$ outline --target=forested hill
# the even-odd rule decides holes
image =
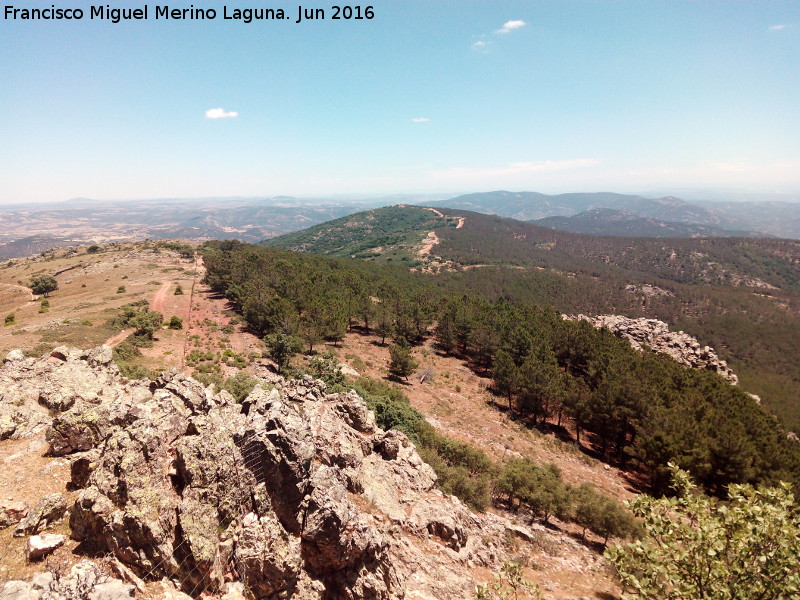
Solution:
[[[628,237],[654,237],[658,238],[679,237],[771,237],[757,232],[731,231],[713,226],[689,223],[671,222],[637,215],[626,211],[606,208],[596,208],[571,216],[554,216],[530,221],[531,223],[563,231],[583,234]]]
[[[689,369],[659,354],[637,351],[607,331],[593,329],[588,323],[563,320],[557,311],[533,302],[530,294],[511,298],[516,290],[548,285],[548,278],[507,279],[498,270],[488,286],[484,269],[428,275],[391,265],[323,257],[231,242],[210,242],[203,249],[208,284],[233,302],[254,331],[282,344],[293,338],[307,347],[324,340],[341,340],[347,331],[357,329],[379,344],[391,340],[403,348],[433,337],[439,352],[461,356],[475,371],[490,375],[497,398],[533,427],[570,421],[577,433],[576,444],[588,441],[602,457],[636,468],[656,489],[665,490],[667,461],[679,463],[712,490],[723,494],[726,484],[736,481],[773,483],[780,479],[800,482],[800,446],[787,438],[786,431],[748,395],[709,371]]]
[[[594,314],[615,313],[633,317],[644,316],[664,320],[677,330],[685,330],[713,348],[734,367],[743,388],[762,397],[764,404],[793,430],[800,431],[800,298],[800,242],[793,240],[740,238],[654,239],[596,237],[562,232],[496,216],[441,208],[442,218],[430,210],[413,207],[395,207],[356,214],[269,242],[288,248],[378,260],[439,273],[438,279],[460,278],[464,284],[493,298],[503,297],[552,305],[562,312]],[[434,231],[438,242],[421,258],[412,249]]]
[[[439,211],[420,207],[400,205],[365,211],[317,225],[304,230],[264,241],[264,245],[331,256],[367,259],[373,258],[382,261],[409,259],[430,231],[445,227],[456,220],[443,217]]]
[[[689,284],[742,286],[765,289],[800,290],[800,240],[745,238],[713,238],[671,239],[599,237],[558,231],[510,219],[461,211],[443,209],[441,213],[453,217],[463,216],[466,220],[462,229],[438,231],[441,242],[436,251],[444,258],[464,265],[487,264],[508,264],[520,266],[562,266],[566,268],[589,262],[597,266],[607,265],[676,282]]]

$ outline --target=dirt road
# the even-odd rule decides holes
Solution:
[[[164,314],[164,310],[167,293],[169,291],[171,284],[170,282],[164,282],[154,297],[151,303],[151,310]]]

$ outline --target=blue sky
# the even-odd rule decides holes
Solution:
[[[221,19],[225,1],[194,1],[193,6],[218,10],[215,21],[156,21],[152,2],[149,20],[115,24],[101,21],[0,21],[0,203],[64,200],[73,197],[112,199],[172,197],[466,192],[501,189],[555,192],[723,187],[775,192],[800,191],[800,3],[760,1],[420,1],[408,0],[374,1],[374,20],[333,21],[329,2],[227,1],[227,7],[283,7],[291,19],[245,23]],[[298,6],[326,8],[326,20],[295,22]],[[16,7],[49,7],[54,1],[17,1]],[[55,2],[58,8],[88,7],[89,2]],[[115,7],[141,7],[145,3],[113,2]]]

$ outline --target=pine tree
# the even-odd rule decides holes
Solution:
[[[503,350],[499,350],[495,359],[493,369],[492,375],[496,392],[507,397],[509,410],[513,410],[512,400],[519,388],[519,371],[511,355]]]
[[[398,378],[408,379],[408,376],[412,374],[418,365],[417,361],[412,357],[411,348],[407,341],[401,338],[397,343],[389,346],[390,358],[389,370],[390,374]]]
[[[283,372],[284,367],[288,364],[292,357],[300,351],[302,347],[302,343],[300,339],[292,335],[278,332],[266,336],[265,341],[269,350],[269,356],[276,364],[278,373]]]

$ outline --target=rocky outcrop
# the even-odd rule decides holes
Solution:
[[[104,574],[99,567],[90,561],[83,560],[64,573],[58,572],[46,572],[35,575],[31,581],[10,581],[0,588],[0,600],[63,600],[67,599],[82,600],[127,600],[134,597],[135,591],[134,586]],[[62,544],[65,536],[50,536],[62,538]]]
[[[324,383],[310,379],[263,382],[240,405],[226,392],[217,393],[174,371],[154,381],[127,382],[107,360],[108,354],[103,348],[88,352],[60,349],[44,359],[14,358],[0,368],[1,389],[18,399],[14,406],[43,417],[49,454],[71,460],[71,485],[80,492],[68,512],[71,537],[87,550],[110,555],[138,578],[175,580],[188,595],[221,594],[232,579],[240,583],[243,595],[254,598],[340,599],[434,597],[444,600],[471,596],[474,585],[467,564],[497,568],[505,555],[502,542],[506,524],[499,517],[474,515],[457,500],[434,489],[436,476],[403,433],[378,429],[374,416],[355,392],[328,394]],[[40,525],[58,517],[36,506],[28,516]]]
[[[628,340],[634,348],[641,349],[646,346],[657,352],[664,353],[680,363],[693,368],[712,370],[734,386],[738,383],[738,377],[728,366],[726,361],[720,359],[714,350],[708,346],[701,346],[697,339],[681,331],[671,332],[667,323],[655,319],[637,318],[630,318],[619,315],[603,315],[592,317],[580,314],[576,316],[564,315],[565,320],[586,320],[598,328],[607,328],[616,335]]]

